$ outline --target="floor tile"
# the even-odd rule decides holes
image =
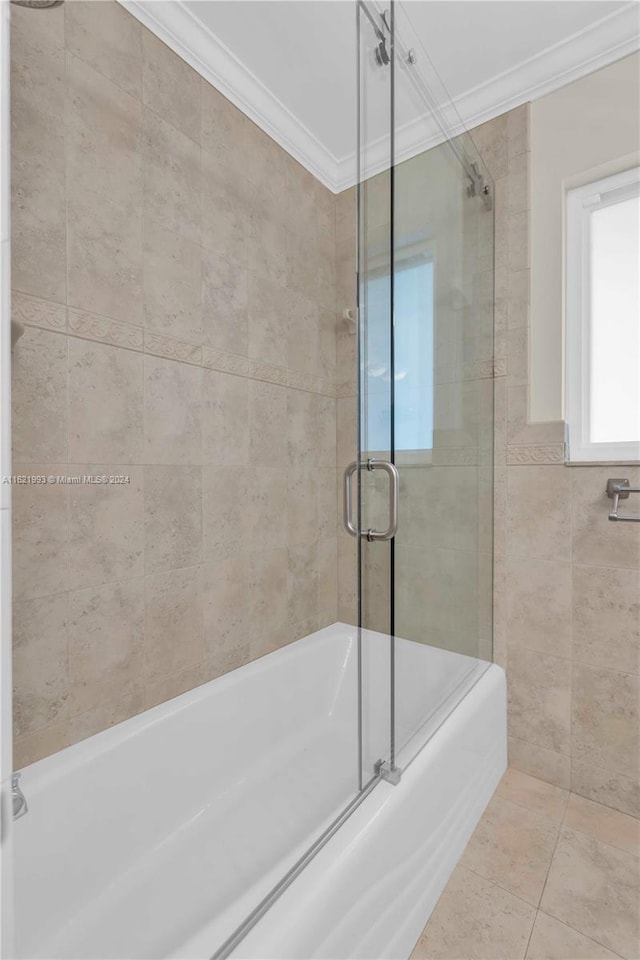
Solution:
[[[558,822],[562,821],[569,795],[568,791],[539,779],[531,776],[511,767],[505,773],[496,791],[496,795],[502,798],[524,807]]]
[[[484,877],[497,883],[510,892],[537,906],[540,899],[557,839],[558,825],[551,820],[501,797],[495,796],[490,803],[466,849],[461,861],[463,865]]]
[[[572,793],[567,806],[564,822],[565,826],[631,854],[640,857],[640,820],[603,805]]]
[[[561,831],[542,899],[541,906],[544,911],[624,957],[633,960],[639,956],[640,944],[639,918],[640,892],[640,865],[635,857],[616,848],[563,826]]]
[[[618,960],[618,955],[608,950],[598,943],[584,936],[565,924],[539,911],[537,915],[525,960]]]
[[[524,956],[535,915],[534,908],[496,885],[458,865],[412,955],[412,960],[521,960]]]

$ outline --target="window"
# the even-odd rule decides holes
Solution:
[[[627,461],[640,459],[640,167],[569,191],[567,197],[566,305],[567,309],[566,418],[568,424],[569,458],[573,461]]]
[[[395,450],[405,452],[431,451],[433,443],[433,261],[418,259],[396,268],[394,275],[394,369]],[[367,284],[368,313],[369,317],[366,380],[368,392],[366,450],[376,452],[386,451],[390,445],[389,293],[389,278],[388,274],[370,278]]]

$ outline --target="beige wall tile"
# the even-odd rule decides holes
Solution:
[[[616,960],[617,955],[608,950],[595,941],[584,936],[565,924],[539,910],[537,915],[526,955],[526,960],[581,960]]]
[[[41,17],[38,23],[34,23],[33,16],[27,8],[18,9],[14,6],[11,10],[11,43],[12,95],[41,103],[43,111],[61,119],[64,114],[64,63],[65,21],[64,10],[51,11],[45,20]]]
[[[122,698],[115,701],[97,706],[72,717],[69,724],[69,739],[70,743],[78,742],[141,713],[145,707],[144,693],[142,688],[137,688]]]
[[[145,573],[150,574],[200,564],[202,556],[202,468],[195,466],[145,466],[144,471],[145,528]]]
[[[142,468],[129,466],[71,464],[65,472],[72,476],[129,476],[129,482],[108,484],[74,484],[68,487],[69,507],[69,589],[76,589],[131,577],[141,577],[144,571],[144,544]]]
[[[139,100],[76,57],[67,54],[67,107],[65,121],[67,176],[71,182],[93,192],[101,194],[132,210],[140,210],[142,201],[142,107]]]
[[[66,46],[69,52],[80,58],[128,93],[139,98],[141,94],[141,36],[143,29],[137,20],[114,0],[104,0],[99,5],[90,0],[76,0],[64,8]]]
[[[287,541],[289,545],[297,544],[301,545],[307,543],[314,538],[318,527],[317,499],[317,477],[316,468],[312,466],[290,466],[287,475]]]
[[[250,458],[252,463],[274,466],[280,466],[286,462],[287,448],[286,430],[282,427],[286,422],[286,389],[278,385],[250,380],[249,389]]]
[[[639,915],[637,907],[640,900],[640,876],[636,857],[563,826],[547,881],[541,905],[545,912],[569,925],[591,939],[595,939],[621,956],[632,957],[637,953],[639,932]]]
[[[247,133],[249,122],[246,116],[213,86],[202,79],[201,84],[202,114],[201,119],[201,147],[215,157],[224,152],[231,156],[242,155],[246,149]]]
[[[143,357],[139,353],[98,343],[69,338],[69,460],[78,463],[107,463],[134,464],[142,462],[143,442]]]
[[[44,597],[13,604],[13,633],[14,735],[18,740],[66,719],[69,703],[68,616],[68,600],[66,593],[55,596]]]
[[[142,34],[142,87],[144,104],[196,143],[200,143],[201,111],[201,78],[190,66],[149,31],[145,29]]]
[[[12,573],[14,602],[63,592],[69,587],[69,487],[63,484],[53,483],[15,484],[12,493],[12,521],[13,555]],[[66,464],[24,464],[14,463],[13,468],[17,476],[54,477],[67,475]]]
[[[279,145],[266,134],[263,130],[253,123],[249,122],[246,130],[247,142],[247,175],[250,182],[256,186],[263,195],[270,196],[283,203],[286,184],[286,161],[287,155]]]
[[[286,412],[288,461],[291,466],[309,466],[319,463],[318,448],[318,397],[314,394],[296,390],[287,390],[287,408]]]
[[[571,786],[571,759],[569,753],[562,754],[523,740],[510,736],[508,741],[509,759],[510,764],[529,774],[566,789]]]
[[[274,217],[272,212],[266,213],[252,205],[249,216],[247,242],[247,265],[251,272],[268,278],[284,287],[290,278],[288,255],[291,247],[287,245],[287,235],[285,225]],[[308,284],[301,289],[296,283],[295,288],[312,297],[315,291],[310,289],[311,280],[307,271]]]
[[[460,861],[463,866],[498,884],[505,889],[535,906],[539,903],[556,842],[558,827],[557,822],[498,796],[491,801],[484,814]]]
[[[179,233],[166,228],[149,217],[143,219],[143,273],[144,322],[146,329],[178,339],[199,344],[203,342],[202,264],[202,252],[199,244],[192,242]]]
[[[249,592],[253,609],[253,623],[257,635],[263,636],[283,627],[287,620],[288,553],[285,548],[273,550],[262,550],[251,555],[250,570]]]
[[[65,748],[68,744],[69,731],[67,720],[59,722],[38,730],[28,736],[15,740],[13,754],[13,769],[17,770]]]
[[[286,364],[289,369],[313,374],[318,372],[318,358],[320,342],[319,329],[319,311],[317,301],[293,290],[287,290],[286,295]],[[332,328],[331,332],[335,350],[335,333]]]
[[[570,472],[562,466],[521,466],[508,468],[508,553],[510,557],[558,561],[570,559]]]
[[[253,603],[250,591],[251,575],[251,565],[250,556],[239,543],[219,547],[211,560],[203,565],[203,639],[207,673],[210,677],[219,675],[249,659],[249,646],[254,634]]]
[[[287,615],[290,621],[297,623],[302,623],[308,620],[317,619],[318,611],[318,548],[316,543],[309,543],[304,545],[289,547],[288,552],[287,593]]]
[[[67,339],[59,334],[28,327],[12,352],[12,443],[14,460],[19,463],[60,462],[67,460]]]
[[[77,3],[50,11],[47,23],[14,9],[15,188],[14,277],[22,293],[53,300],[66,330],[65,313],[70,307],[70,339],[29,327],[15,352],[14,437],[22,465],[56,464],[55,474],[130,474],[131,485],[47,486],[25,509],[15,547],[16,599],[54,590],[71,600],[73,720],[43,717],[42,737],[22,731],[21,756],[33,757],[95,732],[335,620],[337,603],[336,402],[331,395],[336,368],[335,199],[255,125],[115,3]],[[203,523],[205,553],[201,658],[196,659],[197,602],[189,575],[202,561]],[[344,379],[354,379],[355,356],[349,340]],[[258,528],[261,548],[252,558],[244,551]],[[199,367],[204,345],[206,364],[241,373],[242,377]],[[146,579],[146,641],[140,621]],[[353,240],[347,239],[351,284],[353,290]],[[73,548],[69,580],[66,550],[69,534]],[[328,396],[317,396],[318,375]],[[249,373],[279,382],[247,380]]]
[[[257,507],[248,508],[252,491],[250,484],[252,476],[252,468],[245,466],[226,466],[208,465],[203,468],[202,512],[203,524],[203,552],[205,560],[213,559],[220,543],[238,542],[248,543],[254,531],[252,520]]]
[[[60,121],[42,113],[29,102],[23,104],[13,99],[12,134],[12,198],[11,215],[12,283],[15,288],[34,295],[59,301],[66,300],[66,228],[64,212],[66,192],[64,146],[64,128]]]
[[[203,463],[233,466],[247,465],[249,461],[249,379],[204,369],[202,373],[202,423]]]
[[[595,666],[636,674],[640,673],[640,571],[577,565],[573,565],[573,655],[575,660]]]
[[[413,960],[450,960],[463,957],[473,960],[515,960],[524,956],[535,915],[535,908],[462,866],[458,866],[452,876],[411,956]]]
[[[248,184],[243,165],[234,163],[234,154],[223,149],[219,159],[203,149],[201,156],[202,170],[201,199],[201,218],[202,240],[204,247],[231,262],[247,264],[249,237],[249,209]]]
[[[15,6],[11,10],[12,230],[12,281],[15,288],[34,295],[64,301],[66,292],[66,240],[64,216],[65,190],[64,138],[65,61],[64,44],[64,11],[58,10],[43,23],[34,24],[29,9],[18,10]]]
[[[511,735],[557,753],[569,754],[570,746],[571,700],[571,665],[569,661],[521,648],[510,648],[508,655],[509,727]]]
[[[254,538],[257,531],[261,542],[266,546],[273,548],[285,546],[287,541],[287,472],[285,467],[262,467],[258,465],[248,468],[246,474],[248,489],[245,502],[237,509],[246,512],[246,524],[241,520],[237,527],[237,540],[241,531],[248,541]],[[215,538],[215,530],[210,535]]]
[[[337,538],[323,539],[318,542],[318,605],[319,627],[330,625],[338,620],[338,563]]]
[[[200,565],[145,577],[145,622],[144,643],[147,684],[155,684],[159,679],[178,674],[188,668],[194,668],[203,663],[202,601],[202,575]]]
[[[69,592],[69,649],[70,711],[73,716],[116,702],[133,693],[144,685],[144,602],[143,579],[121,581]]]
[[[185,238],[195,242],[200,241],[200,191],[201,175],[199,146],[149,109],[144,110],[143,130],[144,135],[143,148],[144,206],[145,213],[170,230],[181,233]]]
[[[203,331],[204,343],[223,351],[245,356],[249,355],[249,332],[247,280],[246,270],[239,260],[228,260],[216,253],[205,252],[203,260]]]
[[[200,367],[146,355],[144,359],[144,404],[145,462],[163,464],[202,464],[202,414],[201,407],[202,385],[202,371]]]
[[[572,467],[570,471],[572,486],[572,545],[574,562],[599,566],[638,569],[640,565],[640,532],[635,523],[611,523],[607,518],[612,503],[605,495],[606,482],[611,475],[628,477],[632,486],[640,486],[640,468],[636,467]],[[622,506],[631,512],[626,504]]]
[[[508,643],[515,647],[523,647],[568,659],[571,655],[571,563],[565,562],[509,559],[507,563],[507,631]]]
[[[636,676],[575,663],[573,667],[572,686],[572,757],[612,771],[621,770],[626,776],[637,777],[640,771],[640,720],[639,716],[640,690],[640,679]]]
[[[87,311],[137,324],[142,324],[142,220],[140,211],[84,188],[77,182],[69,181],[67,209],[68,237],[68,305]]]
[[[249,328],[249,357],[263,361],[282,365],[286,364],[288,342],[287,337],[286,290],[276,281],[249,270],[247,281],[247,304]]]
[[[145,710],[161,704],[193,689],[205,682],[204,664],[200,663],[179,672],[171,676],[160,679],[154,682],[147,682],[145,693]]]
[[[630,776],[625,772],[614,772],[598,767],[588,759],[583,760],[573,759],[571,766],[571,788],[574,792],[637,818],[640,818],[640,779],[636,776]]]

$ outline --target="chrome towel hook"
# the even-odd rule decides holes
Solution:
[[[611,521],[640,522],[640,515],[619,515],[618,511],[619,507],[619,501],[624,500],[629,498],[630,493],[640,493],[640,487],[631,487],[629,479],[613,479],[609,478],[607,482],[606,490],[607,498],[614,500],[608,518]]]

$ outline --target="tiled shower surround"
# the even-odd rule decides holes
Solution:
[[[38,14],[12,7],[14,313],[27,327],[14,352],[14,474],[129,474],[129,485],[16,487],[14,540],[16,767],[43,756],[323,625],[355,617],[355,545],[339,525],[335,476],[354,455],[355,340],[336,317],[355,300],[354,190],[335,198],[116,3],[75,1]],[[611,472],[640,484],[640,468],[564,467],[564,425],[527,422],[529,281],[528,109],[525,105],[476,129],[473,135],[494,177],[496,207],[494,652],[509,674],[511,763],[536,777],[636,816],[640,813],[638,705],[640,648],[640,531],[634,525],[608,523],[604,485]]]
[[[342,388],[336,385],[335,197],[116,2],[75,2],[39,12],[12,6],[12,131],[14,315],[26,328],[13,353],[13,473],[22,476],[128,475],[130,482],[111,485],[22,485],[14,487],[14,604],[15,767],[33,761],[337,619],[336,396]]]

